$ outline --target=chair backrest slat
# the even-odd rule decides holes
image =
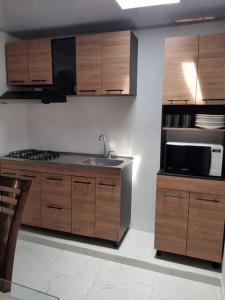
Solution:
[[[17,238],[23,212],[26,202],[31,183],[31,181],[3,176],[0,176],[0,277],[8,281],[12,281],[12,274],[15,251]]]

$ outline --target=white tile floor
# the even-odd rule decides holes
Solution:
[[[59,249],[39,244],[35,242],[31,242],[19,240],[17,245],[14,269],[13,281],[27,286],[56,296],[63,300],[163,300],[221,300],[220,288],[212,285],[198,282],[135,267],[112,261],[76,253],[63,249]]]

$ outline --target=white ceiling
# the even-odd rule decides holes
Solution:
[[[214,16],[218,19],[225,19],[225,0],[181,0],[180,4],[161,6],[127,10],[121,10],[115,0],[0,0],[0,29],[7,32],[15,34],[21,37],[40,36],[60,34],[68,34],[80,32],[95,31],[103,31],[132,28],[130,29],[158,26],[163,26],[175,24],[176,20],[181,19],[210,16]]]

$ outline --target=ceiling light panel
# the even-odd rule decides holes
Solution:
[[[122,9],[127,9],[136,8],[152,6],[164,5],[171,4],[175,4],[180,3],[180,0],[116,0],[118,4],[119,4]]]

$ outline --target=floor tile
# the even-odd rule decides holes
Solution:
[[[126,291],[130,293],[135,293],[147,296],[149,297],[151,295],[156,276],[157,275],[153,272],[134,267],[112,262],[105,262],[105,264],[100,272],[96,281],[95,286],[102,290],[121,291]]]
[[[94,282],[96,279],[99,272],[103,266],[104,262],[104,260],[89,256],[75,253],[74,252],[64,251],[62,255],[56,260],[54,262],[51,266],[50,269],[79,279],[86,280]]]
[[[157,275],[152,295],[151,300],[221,300],[220,288],[210,285],[194,281],[167,275],[161,274],[157,274]]]

